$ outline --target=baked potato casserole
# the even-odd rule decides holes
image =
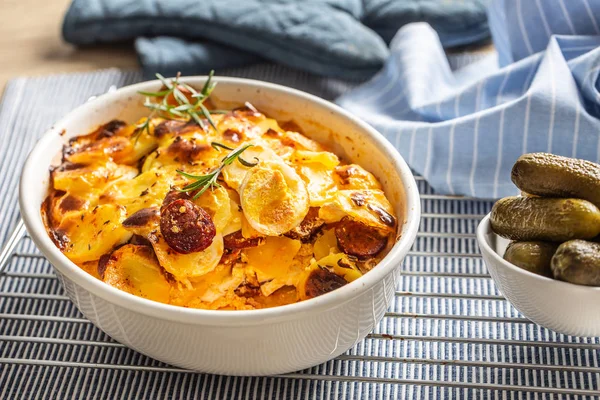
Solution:
[[[157,93],[144,93],[151,115],[133,124],[114,119],[83,136],[73,137],[63,148],[61,164],[50,170],[50,191],[41,208],[49,236],[68,258],[93,276],[121,290],[155,301],[186,307],[223,310],[273,307],[308,299],[336,289],[366,273],[382,259],[395,242],[398,224],[393,209],[377,179],[359,165],[347,163],[322,145],[305,136],[293,122],[279,122],[259,112],[251,105],[229,110],[214,110],[208,98],[212,89],[210,79],[200,91],[174,80],[163,80],[164,87]]]

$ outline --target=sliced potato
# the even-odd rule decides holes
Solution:
[[[346,254],[342,253],[336,253],[317,260],[315,264],[316,264],[322,267],[327,267],[331,270],[338,275],[343,277],[347,282],[351,282],[361,277],[362,274],[356,265]]]
[[[242,222],[243,214],[240,203],[240,199],[238,193],[231,189],[226,189],[229,197],[230,211],[230,218],[228,223],[223,230],[223,237],[231,233],[236,232],[242,229]]]
[[[343,190],[349,190],[353,189],[357,190],[364,189],[376,189],[381,190],[382,188],[377,179],[369,172],[357,164],[351,164],[347,165],[337,166],[335,169],[334,178],[338,187]]]
[[[233,290],[243,282],[244,278],[241,269],[227,265],[219,265],[213,271],[209,272],[196,281],[192,282],[191,286],[187,288],[182,287],[177,290],[172,292],[172,303],[176,305],[183,305],[188,306],[192,304],[212,303]]]
[[[246,161],[255,162],[258,158],[258,167],[272,163],[283,164],[283,160],[269,147],[261,145],[260,142],[253,142],[253,146],[246,149],[241,155]],[[257,167],[246,167],[237,160],[224,168],[222,172],[222,176],[229,187],[239,192],[239,189],[248,172]]]
[[[165,303],[169,303],[169,295],[171,286],[163,274],[162,270],[151,248],[145,246],[141,246],[128,244],[118,249],[112,253],[106,265],[102,279],[106,283],[119,289],[138,296],[152,300]]]
[[[261,127],[255,124],[256,121],[251,122],[246,118],[240,116],[230,115],[222,115],[220,121],[216,122],[220,135],[228,141],[231,142],[236,143],[243,140],[246,141],[258,138],[264,133]],[[262,115],[252,118],[256,120],[264,120],[266,118]]]
[[[210,246],[203,251],[186,254],[181,254],[172,249],[166,242],[164,238],[158,233],[154,233],[154,237],[150,236],[150,240],[160,264],[164,269],[175,277],[175,279],[189,287],[191,284],[191,280],[201,277],[214,270],[218,265],[224,250],[222,235],[215,236]]]
[[[123,228],[121,222],[126,218],[126,212],[123,206],[112,204],[105,204],[95,207],[93,211],[85,211],[75,214],[71,214],[67,217],[63,219],[58,229],[66,234],[69,239],[69,243],[65,249],[64,254],[74,262],[80,263],[99,259],[104,254],[108,252],[117,245],[127,242],[131,236],[130,232]]]
[[[306,183],[310,199],[310,207],[319,207],[330,199],[333,195],[335,191],[335,183],[332,176],[332,171],[328,169],[325,165],[318,163],[310,163],[312,164],[301,165],[297,167],[298,172],[305,182]]]
[[[334,229],[329,229],[324,231],[322,235],[317,238],[314,244],[313,251],[315,259],[319,260],[333,253],[341,253],[337,245],[337,240]]]
[[[175,181],[176,175],[171,171],[161,169],[159,170],[152,170],[144,172],[132,179],[117,181],[108,186],[100,197],[100,201],[104,203],[116,203],[125,206],[129,215],[130,215],[143,208],[159,206]]]
[[[218,234],[223,232],[232,217],[230,199],[228,192],[224,187],[218,187],[206,191],[198,198],[194,202],[208,212],[212,219]]]
[[[144,160],[141,168],[141,172],[146,172],[150,171],[154,169],[158,169],[162,166],[155,160],[157,160],[159,153],[158,151],[154,151],[150,153],[149,153]]]
[[[339,222],[343,217],[348,216],[354,220],[383,230],[389,232],[394,230],[396,222],[393,209],[391,205],[381,190],[370,189],[372,190],[341,190],[335,193],[332,199],[323,204],[319,211],[319,217],[328,223]]]
[[[243,238],[254,238],[263,236],[249,224],[243,213],[240,202],[240,198],[237,192],[230,189],[226,189],[229,195],[231,216],[227,226],[223,230],[223,236],[224,236],[241,230]]]
[[[105,185],[118,179],[130,179],[135,177],[138,173],[137,168],[124,165],[119,165],[111,161],[101,164],[94,164],[81,168],[69,170],[55,170],[52,175],[55,189],[76,194],[80,193],[85,194],[100,191],[105,187]]]
[[[317,152],[322,151],[323,147],[317,142],[307,137],[300,133],[292,131],[286,131],[282,136],[281,140],[285,145],[290,146],[299,150],[307,150]]]
[[[296,150],[290,159],[295,163],[302,164],[309,164],[316,163],[321,164],[327,168],[327,169],[332,170],[339,165],[339,158],[333,153],[325,151],[316,151],[300,150]]]
[[[297,274],[304,268],[298,263],[293,263],[302,245],[300,241],[283,237],[267,237],[264,244],[261,246],[246,249],[245,252],[247,259],[247,268],[255,272],[257,278],[260,283],[265,283],[261,286],[261,290],[266,297],[276,290],[285,285],[294,285],[297,278]]]
[[[310,203],[311,207],[318,207],[326,201],[332,196],[335,189],[335,182],[333,176],[333,170],[339,163],[339,159],[335,154],[324,151],[319,152],[304,150],[296,150],[289,160],[295,165],[297,171],[307,185],[310,198]]]
[[[48,209],[50,220],[53,224],[56,222],[61,220],[69,215],[75,214],[80,217],[82,212],[87,210],[94,205],[89,199],[68,193],[53,191],[49,197]]]
[[[82,163],[86,164],[93,163],[101,163],[110,160],[119,163],[126,163],[133,158],[134,148],[132,141],[128,138],[121,136],[106,137],[90,143],[82,147],[72,154],[67,157],[67,161],[74,163]]]
[[[300,224],[308,212],[310,206],[308,193],[306,185],[293,168],[283,164],[272,164],[267,168],[255,167],[250,170],[240,188],[241,205],[245,216],[251,226],[263,235],[272,236],[277,236],[289,231]]]
[[[245,238],[255,238],[264,236],[261,232],[257,231],[248,221],[246,217],[245,217],[242,212],[241,221],[241,228],[242,236]]]
[[[136,162],[141,159],[145,156],[153,151],[158,145],[158,141],[156,137],[152,134],[145,130],[135,134],[138,135],[134,138],[130,136],[130,139],[133,143],[133,150],[128,158],[123,159],[122,163],[128,163],[132,164]],[[151,131],[154,130],[152,126]],[[135,131],[130,132],[134,134]]]

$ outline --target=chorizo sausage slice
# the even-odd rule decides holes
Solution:
[[[312,271],[308,277],[304,287],[305,294],[307,298],[313,298],[329,292],[344,286],[347,282],[345,279],[325,268],[317,268]]]
[[[141,209],[131,215],[121,223],[126,228],[130,228],[143,227],[148,225],[154,220],[158,219],[159,215],[159,211],[157,207],[150,207]]]
[[[264,242],[264,238],[260,237],[251,238],[247,238],[243,237],[241,230],[227,235],[223,237],[224,243],[224,249],[230,249],[235,250],[258,246]]]
[[[304,219],[300,224],[300,225],[286,233],[285,232],[285,236],[293,239],[300,240],[305,243],[310,242],[315,236],[323,227],[325,223],[318,215],[319,213],[319,207],[311,207],[308,212]]]
[[[176,190],[172,190],[167,193],[167,194],[163,200],[161,207],[161,212],[163,212],[166,207],[173,202],[177,200],[182,199],[191,200],[191,196],[190,196],[189,192],[183,192]]]
[[[216,230],[213,222],[210,216],[206,211],[189,200],[185,199],[178,199],[165,206],[162,211],[160,221],[160,231],[168,245],[176,251],[183,254],[187,254],[204,250],[210,246],[216,234]]]
[[[387,237],[381,235],[377,229],[349,218],[345,216],[335,228],[335,233],[337,240],[338,247],[345,253],[356,257],[362,260],[370,258],[376,255],[384,249],[387,243]]]

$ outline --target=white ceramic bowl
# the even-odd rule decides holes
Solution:
[[[488,214],[480,223],[477,230],[477,240],[487,267],[495,283],[503,294],[516,309],[533,322],[559,333],[577,336],[600,336],[600,288],[578,285],[556,280],[535,274],[518,267],[502,258],[510,241],[495,234],[492,230]]]
[[[46,233],[40,214],[40,205],[47,193],[50,166],[56,164],[62,145],[71,137],[82,134],[116,117],[131,123],[148,113],[137,90],[156,91],[162,85],[157,81],[136,84],[102,96],[74,110],[47,132],[31,152],[23,170],[20,186],[20,203],[21,213],[32,239],[54,267],[69,297],[86,317],[114,339],[144,354],[172,365],[209,373],[236,375],[262,375],[283,373],[310,367],[340,355],[366,336],[381,318],[394,294],[394,288],[402,261],[415,240],[420,217],[420,203],[416,183],[406,163],[391,145],[375,130],[349,113],[331,103],[305,93],[281,86],[257,81],[231,78],[216,78],[218,84],[211,97],[219,107],[241,106],[246,100],[268,115],[283,121],[293,119],[307,135],[330,146],[339,154],[365,167],[379,178],[400,220],[402,236],[390,252],[375,268],[363,277],[335,291],[307,301],[269,309],[245,311],[215,311],[190,309],[153,302],[116,289],[90,276],[65,257],[54,245]],[[198,88],[204,83],[205,77],[192,77],[184,80]]]

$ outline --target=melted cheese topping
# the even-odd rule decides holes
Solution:
[[[94,276],[117,288],[148,299],[181,306],[211,309],[247,309],[276,306],[307,298],[307,293],[335,287],[323,281],[323,271],[337,275],[336,285],[357,279],[388,252],[390,245],[380,254],[365,261],[344,254],[337,243],[336,226],[349,217],[392,238],[395,232],[393,209],[376,178],[358,165],[341,163],[339,157],[296,130],[293,123],[283,125],[252,110],[235,110],[225,114],[213,114],[217,130],[187,121],[152,118],[147,131],[139,132],[135,128],[146,119],[128,125],[115,120],[84,136],[73,138],[63,151],[63,164],[52,170],[52,189],[42,208],[49,233],[66,256]],[[240,156],[256,166],[246,166],[237,160],[223,168],[217,186],[191,201],[210,215],[216,234],[205,250],[182,254],[171,247],[161,231],[160,214],[165,198],[191,182],[177,171],[199,176],[214,171],[229,152],[210,146],[214,141],[233,148],[252,143]]]

